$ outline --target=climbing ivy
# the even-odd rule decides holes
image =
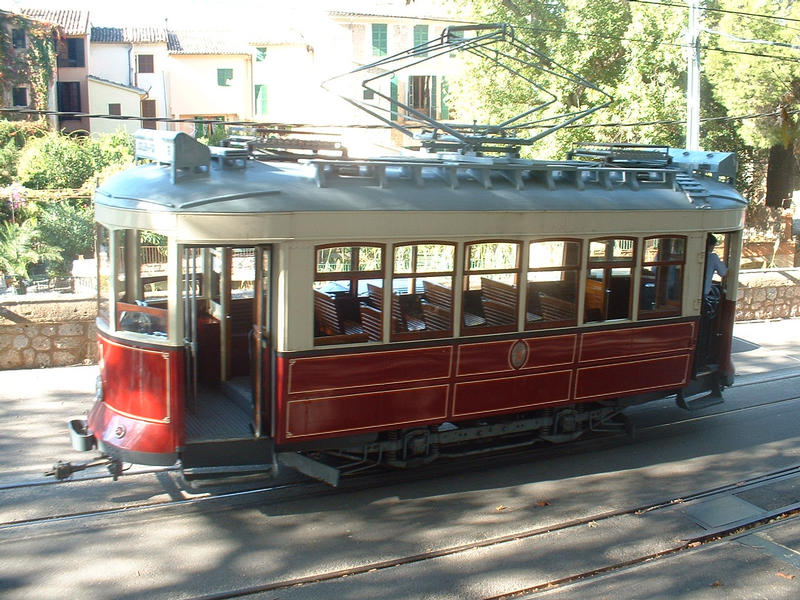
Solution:
[[[30,107],[37,110],[47,110],[48,90],[56,69],[56,48],[58,37],[58,28],[54,25],[33,20],[20,15],[0,11],[0,85],[5,95],[11,88],[29,84],[30,96]],[[25,49],[13,47],[12,33],[13,29],[23,29],[26,37],[26,45]]]

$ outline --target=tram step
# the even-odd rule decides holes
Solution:
[[[719,372],[715,370],[710,370],[702,373],[698,373],[695,379],[685,388],[679,391],[676,396],[676,404],[681,408],[692,411],[704,409],[719,404],[723,403],[722,390]]]
[[[249,438],[243,439],[193,443],[186,445],[180,455],[184,469],[227,467],[239,467],[245,465],[256,465],[271,464],[275,461],[272,438]]]
[[[278,472],[275,464],[255,464],[247,465],[212,467],[182,468],[182,476],[193,488],[245,483],[251,481],[274,477]]]
[[[687,398],[680,393],[676,396],[676,404],[681,408],[692,411],[700,410],[723,403],[723,399],[721,395],[715,394],[713,392],[703,396],[695,396]]]

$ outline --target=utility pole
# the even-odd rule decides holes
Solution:
[[[699,34],[700,30],[698,22],[699,17],[698,0],[686,0],[689,7],[689,22],[687,36],[687,53],[688,57],[687,68],[687,95],[686,150],[699,150],[700,96],[700,65]]]

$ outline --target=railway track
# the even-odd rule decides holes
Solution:
[[[290,590],[297,587],[323,585],[359,576],[372,576],[385,570],[412,565],[417,565],[445,557],[457,555],[485,548],[495,548],[560,532],[577,531],[586,526],[596,526],[605,521],[612,521],[628,516],[641,516],[733,492],[739,492],[792,476],[800,476],[800,464],[748,479],[678,497],[670,498],[648,504],[594,514],[540,527],[521,530],[510,534],[381,561],[370,562],[347,568],[320,572],[300,577],[253,585],[233,590],[192,597],[192,600],[222,600]],[[666,559],[679,553],[697,551],[706,545],[721,543],[780,519],[794,518],[800,515],[800,502],[776,510],[768,511],[758,517],[739,521],[692,536],[653,552],[638,555],[625,560],[601,565],[590,570],[571,573],[533,585],[486,597],[485,600],[508,600],[530,596],[538,593],[576,583],[646,563]]]
[[[339,492],[317,482],[301,479],[283,483],[230,491],[218,489],[204,492],[188,492],[183,489],[167,498],[156,500],[147,499],[98,509],[69,511],[56,514],[44,514],[0,521],[0,530],[79,519],[90,519],[116,514],[141,512],[222,502],[226,500],[251,503],[264,502],[270,495],[283,494],[277,501],[293,499],[299,494],[327,495]],[[446,476],[460,468],[480,469],[494,465],[501,455],[505,465],[512,466],[541,459],[552,459],[563,455],[593,451],[614,443],[626,434],[612,432],[584,438],[564,445],[534,447],[477,457],[443,460],[424,467],[407,471],[394,471],[378,470],[343,479],[339,489],[343,493],[393,484],[397,485]],[[790,395],[781,398],[742,407],[732,407],[710,413],[637,428],[637,432],[653,431],[696,421],[718,418],[731,414],[753,411],[763,407],[797,400],[800,396]],[[25,482],[0,486],[0,503],[5,494],[46,486],[64,486],[68,488],[74,485],[113,479],[110,474],[78,477],[60,482],[52,480]],[[135,477],[165,474],[171,476],[180,470],[176,467],[143,469],[124,477],[126,482]]]

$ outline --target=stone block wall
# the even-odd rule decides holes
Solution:
[[[95,322],[96,304],[94,300],[82,299],[61,299],[57,300],[20,300],[3,302],[0,306],[0,370],[91,364],[97,362],[97,348]]]
[[[0,370],[63,366],[95,363],[97,359],[96,329],[95,325],[96,303],[93,298],[73,298],[56,294],[54,298],[33,300],[23,296],[0,302]],[[736,320],[740,321],[795,317],[800,317],[800,268],[746,270],[740,271]]]
[[[800,317],[800,267],[791,269],[772,269],[748,271],[740,271],[738,286],[736,321],[758,320],[780,318]]]

